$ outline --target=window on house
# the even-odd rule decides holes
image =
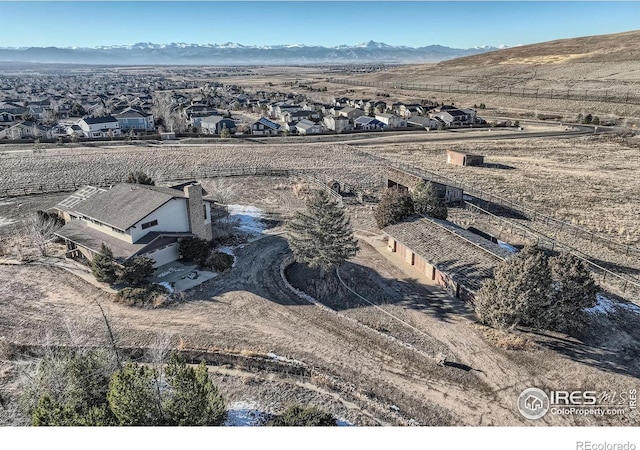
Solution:
[[[145,223],[142,224],[141,227],[143,230],[154,226],[158,225],[158,221],[156,220],[155,220]]]
[[[207,220],[207,210],[206,205],[203,205],[204,217],[205,220]]]

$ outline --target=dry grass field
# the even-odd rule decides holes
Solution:
[[[468,141],[461,144],[433,143],[402,145],[368,146],[365,150],[378,155],[437,172],[488,192],[535,208],[596,232],[607,234],[619,241],[634,244],[640,243],[640,199],[637,194],[640,183],[640,138],[619,139],[603,136],[559,140],[539,139],[508,141]],[[446,152],[449,148],[485,155],[485,167],[461,167],[446,163]]]

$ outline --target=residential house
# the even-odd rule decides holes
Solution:
[[[23,139],[52,139],[52,134],[51,129],[38,124],[32,121],[24,121],[0,131],[0,139],[10,139],[14,140]]]
[[[421,104],[413,103],[415,104],[403,104],[399,106],[398,110],[398,114],[406,119],[417,116],[422,115],[427,111]]]
[[[296,123],[295,127],[297,132],[302,135],[314,134],[318,134],[323,132],[324,130],[323,126],[315,123],[309,120],[304,119]]]
[[[435,113],[435,117],[439,118],[443,121],[446,126],[451,127],[455,127],[470,126],[475,123],[476,119],[475,111],[471,110],[464,110],[453,108],[455,109],[441,109],[441,112]]]
[[[342,109],[335,111],[335,115],[343,116],[353,120],[364,115],[366,113],[362,110],[357,108],[347,107],[342,108]]]
[[[121,135],[121,129],[118,120],[112,116],[106,116],[102,117],[87,117],[80,120],[77,125],[82,129],[85,137],[94,138],[116,137]]]
[[[320,119],[320,115],[317,111],[302,110],[292,112],[287,112],[283,114],[282,120],[285,122],[298,122],[302,120],[309,120]]]
[[[386,128],[387,125],[375,118],[367,116],[361,116],[354,120],[355,129],[359,130],[374,131],[378,131],[382,130]]]
[[[407,126],[414,127],[418,127],[423,128],[429,130],[433,130],[437,129],[440,122],[436,119],[427,117],[417,116],[413,116],[407,120]]]
[[[349,118],[342,116],[336,116],[330,115],[324,117],[323,122],[324,126],[329,130],[335,131],[336,133],[340,133],[353,131],[354,127],[353,123]]]
[[[406,120],[404,118],[397,116],[393,114],[384,113],[382,114],[376,114],[375,118],[381,122],[385,124],[387,129],[399,128],[403,128],[407,126]]]
[[[111,115],[116,118],[123,133],[131,130],[136,131],[155,131],[154,114],[144,112],[138,109],[127,107],[127,108]]]
[[[280,125],[266,118],[262,117],[257,121],[250,125],[251,134],[256,135],[277,135],[280,131]]]
[[[213,200],[208,197],[200,184],[192,182],[172,187],[163,187],[121,183],[107,189],[90,186],[85,186],[53,207],[66,222],[55,234],[65,240],[67,249],[66,256],[91,261],[103,244],[110,248],[117,263],[121,264],[136,256],[145,256],[154,259],[154,268],[179,259],[178,241],[181,237],[196,236],[209,241],[212,237],[211,213]]]
[[[235,133],[236,129],[236,125],[234,120],[230,118],[226,118],[222,116],[207,116],[209,117],[202,118],[200,122],[200,128],[202,133],[207,134],[220,134],[223,129],[228,129],[231,133]]]

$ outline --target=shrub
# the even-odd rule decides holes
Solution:
[[[268,426],[337,426],[336,419],[330,414],[313,407],[291,406],[281,414],[269,420],[266,424]]]
[[[120,290],[116,295],[116,301],[124,304],[128,306],[135,306],[142,307],[153,306],[156,304],[162,304],[162,302],[157,302],[157,298],[168,293],[167,289],[162,286],[154,284],[150,284],[142,287],[127,287]]]
[[[234,260],[233,256],[223,252],[213,252],[207,260],[205,266],[217,272],[223,272],[232,267]]]
[[[125,182],[128,183],[148,185],[155,185],[155,182],[145,173],[141,171],[134,172],[130,172],[127,177]]]
[[[204,265],[209,257],[210,253],[209,243],[205,240],[197,237],[188,237],[179,239],[178,244],[178,250],[181,261],[188,262],[194,262],[200,265]]]
[[[378,227],[382,229],[388,225],[397,223],[408,217],[414,213],[414,207],[412,199],[409,194],[398,189],[392,188],[385,191],[374,213],[374,217]]]
[[[152,275],[154,270],[153,268],[154,260],[147,257],[135,257],[125,263],[119,277],[122,282],[132,285],[137,286],[148,283],[148,278]]]

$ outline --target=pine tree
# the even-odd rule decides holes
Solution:
[[[343,209],[330,199],[327,193],[323,191],[317,191],[307,202],[306,211],[296,213],[288,227],[291,234],[289,242],[296,261],[307,264],[310,268],[318,268],[325,274],[334,268],[339,266],[347,259],[355,255],[358,250],[357,241],[354,237],[351,224]]]
[[[158,383],[159,378],[157,373],[154,369],[131,362],[127,362],[123,369],[113,374],[110,382],[107,397],[110,408],[120,425],[127,426],[161,425],[166,424],[162,412]]]
[[[374,217],[379,228],[381,229],[389,225],[397,223],[414,214],[414,206],[411,196],[405,192],[395,188],[391,188],[385,190],[379,203],[374,213]]]
[[[153,266],[154,260],[147,257],[135,257],[125,263],[119,278],[125,283],[136,286],[148,283],[147,278],[153,274],[154,270]]]
[[[221,395],[213,384],[208,374],[207,367],[203,360],[197,369],[187,367],[184,360],[175,354],[173,354],[165,370],[165,379],[171,387],[171,391],[168,395],[168,399],[164,401],[163,407],[167,421],[174,426],[210,426],[223,424],[226,418],[225,404]]]
[[[448,215],[447,207],[443,199],[438,194],[432,183],[422,181],[415,189],[411,196],[413,201],[415,212],[420,214],[425,215],[439,219],[446,220]]]
[[[598,287],[594,281],[591,273],[586,264],[579,258],[569,253],[565,253],[549,259],[553,283],[552,287],[554,296],[553,313],[551,319],[551,327],[557,330],[566,332],[577,331],[583,326],[585,317],[584,308],[589,308],[595,306]]]
[[[91,270],[97,281],[102,282],[111,283],[115,282],[117,278],[113,258],[113,254],[110,248],[103,243],[102,242],[100,251],[94,257],[91,264]]]
[[[536,247],[532,246],[525,249],[499,265],[495,272],[494,278],[487,281],[478,292],[475,300],[476,310],[482,322],[489,325],[500,328],[514,328],[520,325],[526,325],[538,329],[543,329],[549,326],[551,319],[551,275],[546,255]]]

